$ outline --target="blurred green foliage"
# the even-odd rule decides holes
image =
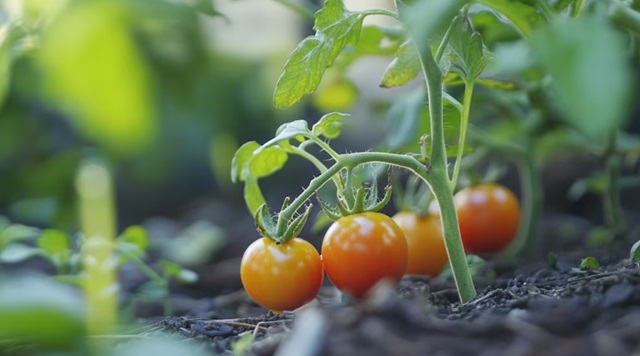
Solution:
[[[126,208],[120,214],[138,214],[128,222],[135,223],[144,216],[161,211],[159,199],[142,202],[136,194],[159,196],[170,190],[165,205],[192,198],[196,192],[225,195],[230,188],[228,171],[232,155],[238,143],[270,133],[277,127],[277,115],[271,106],[270,87],[265,82],[265,62],[246,59],[216,50],[205,21],[222,21],[210,4],[151,0],[89,0],[13,1],[6,0],[0,3],[0,186],[11,189],[0,189],[0,211],[26,223],[70,229],[76,226],[76,210],[73,194],[73,175],[80,160],[89,155],[101,155],[111,163],[119,185],[125,187],[118,198]]]

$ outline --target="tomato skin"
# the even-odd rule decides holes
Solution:
[[[399,281],[405,273],[408,253],[407,242],[401,229],[391,218],[383,214],[375,212],[364,212],[343,217],[333,223],[325,234],[322,245],[322,257],[323,265],[328,277],[339,290],[355,298],[362,298],[378,282],[383,279],[388,279],[395,282]]]
[[[402,211],[391,217],[404,232],[408,246],[408,262],[405,274],[412,275],[424,275],[435,277],[439,275],[448,260],[448,257],[444,240],[441,223],[438,215],[432,215],[420,216],[414,212],[406,211]]]
[[[286,243],[278,244],[269,238],[261,238],[252,243],[243,254],[240,272],[243,285],[250,297],[258,304],[275,312],[295,309],[305,304],[315,298],[322,284],[324,274],[320,257],[316,249],[308,242],[299,238],[294,238]]]
[[[520,207],[519,202],[515,194],[505,187],[498,184],[482,184],[463,189],[454,195],[454,203],[458,217],[461,235],[466,252],[475,254],[497,252],[507,247],[516,235],[519,226],[520,214]]]

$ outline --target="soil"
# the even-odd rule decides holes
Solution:
[[[255,306],[242,291],[224,295],[191,306],[193,311],[185,316],[162,320],[152,326],[201,342],[214,354],[233,354],[233,346],[239,339],[252,337],[254,341],[247,352],[257,355],[574,355],[640,355],[640,266],[623,257],[624,251],[606,248],[590,252],[603,265],[595,270],[578,268],[584,253],[558,256],[551,261],[532,263],[522,266],[492,264],[489,273],[480,274],[479,285],[485,284],[474,299],[463,305],[457,302],[457,293],[450,280],[405,277],[396,287],[380,286],[368,300],[357,302],[340,298],[330,286],[324,287],[317,300],[296,311],[275,315]]]

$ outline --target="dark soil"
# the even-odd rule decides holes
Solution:
[[[243,335],[252,335],[255,340],[248,352],[259,355],[436,355],[631,355],[640,353],[640,266],[620,257],[596,270],[580,270],[580,258],[560,257],[553,266],[537,263],[519,269],[494,266],[498,275],[469,302],[460,306],[455,289],[449,281],[405,278],[395,289],[379,287],[368,300],[357,303],[339,299],[331,287],[326,287],[316,301],[293,313],[274,315],[254,306],[243,292],[222,296],[209,301],[189,316],[165,320],[155,325],[186,337],[201,340],[216,354],[232,354],[233,344]],[[601,250],[599,259],[606,262],[611,256]]]

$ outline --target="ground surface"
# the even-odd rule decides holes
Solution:
[[[640,267],[621,256],[619,252],[602,250],[595,253],[602,266],[596,270],[579,269],[580,257],[559,256],[555,263],[539,262],[516,268],[512,266],[493,266],[497,277],[488,279],[475,298],[467,304],[459,305],[453,284],[445,281],[414,278],[406,278],[395,288],[379,288],[368,301],[356,303],[339,299],[330,287],[325,288],[316,301],[296,312],[274,315],[254,306],[242,292],[215,298],[189,315],[159,322],[163,329],[190,338],[202,341],[213,354],[231,354],[234,343],[244,336],[244,341],[253,336],[254,340],[249,349],[250,354],[269,355],[276,353],[280,355],[547,355],[640,355]]]

